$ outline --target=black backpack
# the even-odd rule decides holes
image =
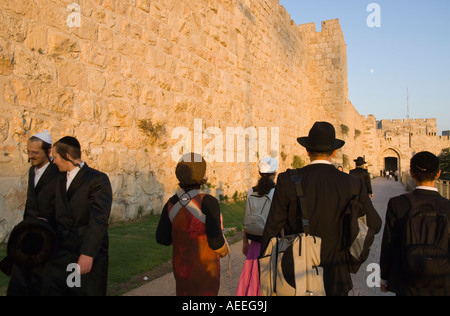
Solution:
[[[411,209],[407,218],[403,237],[404,265],[405,278],[406,284],[418,288],[443,288],[447,278],[450,274],[449,237],[450,229],[449,221],[446,215],[440,209],[441,204],[439,200],[431,201],[426,201],[416,198],[413,193],[403,195],[410,201]]]

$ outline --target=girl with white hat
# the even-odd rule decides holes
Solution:
[[[236,293],[236,296],[260,296],[259,272],[258,265],[258,259],[260,252],[262,235],[269,210],[274,193],[275,187],[275,178],[278,167],[278,160],[268,157],[262,159],[259,163],[258,168],[261,177],[256,186],[251,189],[248,193],[246,211],[246,215],[244,221],[243,244],[243,254],[247,257],[240,279]]]

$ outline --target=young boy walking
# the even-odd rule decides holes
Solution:
[[[441,296],[450,294],[449,228],[448,221],[450,217],[450,201],[441,196],[435,186],[436,181],[440,176],[439,159],[430,152],[422,152],[415,155],[411,160],[410,173],[416,184],[416,188],[414,192],[395,197],[389,201],[387,212],[380,259],[382,284],[380,289],[384,292],[390,291],[395,293],[399,296]]]

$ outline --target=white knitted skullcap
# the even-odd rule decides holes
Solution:
[[[38,133],[32,136],[41,139],[42,141],[51,145],[52,143],[52,139],[50,135],[48,130],[44,130],[44,132]]]

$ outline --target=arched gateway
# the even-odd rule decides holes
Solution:
[[[401,156],[399,151],[393,148],[389,148],[385,150],[384,150],[380,158],[382,159],[381,164],[379,165],[384,166],[384,170],[391,171],[396,172],[394,171],[399,171],[400,175],[402,171],[401,164]]]

